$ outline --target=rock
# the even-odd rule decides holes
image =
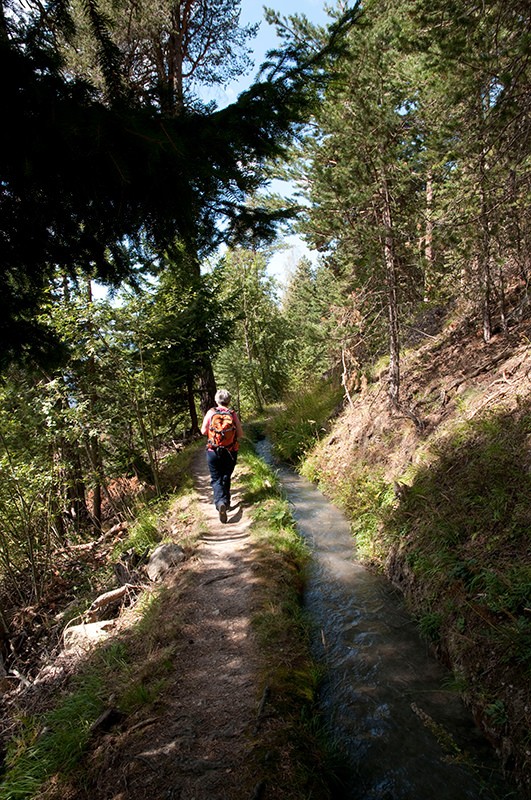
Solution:
[[[115,627],[115,620],[104,620],[101,621],[73,626],[66,629],[63,635],[64,647],[65,651],[69,653],[82,653],[88,651],[96,644],[108,638],[112,633]]]
[[[98,730],[107,732],[113,727],[120,724],[124,719],[126,715],[114,707],[108,707],[90,727],[90,732],[93,733]]]
[[[146,570],[149,577],[152,581],[161,580],[164,575],[173,567],[185,559],[185,555],[183,549],[177,544],[170,543],[157,546],[151,555]]]

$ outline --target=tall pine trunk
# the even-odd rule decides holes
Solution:
[[[424,258],[425,263],[424,274],[424,301],[428,303],[431,298],[433,285],[434,267],[433,234],[434,229],[433,218],[433,174],[430,169],[427,174],[426,185],[426,212],[425,225]]]
[[[388,394],[391,406],[398,409],[400,400],[400,348],[398,298],[398,275],[393,231],[391,201],[387,178],[384,171],[382,177],[382,198],[383,250],[387,293],[388,315],[389,362],[388,381]]]
[[[194,434],[199,432],[199,424],[195,402],[194,385],[192,376],[188,374],[186,379],[187,397],[191,426],[191,433]]]
[[[101,529],[102,515],[102,484],[104,471],[99,437],[95,434],[89,434],[87,441],[87,452],[91,466],[92,478],[92,505],[91,514],[93,523],[97,529]],[[87,370],[89,404],[91,419],[95,421],[98,396],[96,385],[97,380],[95,359],[92,354],[88,359]],[[89,277],[87,284],[87,297],[89,309],[93,301],[91,281]],[[89,330],[92,334],[92,323],[89,321]]]
[[[492,303],[493,289],[491,269],[491,239],[486,169],[486,158],[483,152],[480,159],[479,180],[480,214],[480,235],[479,274],[483,327],[483,337],[485,342],[489,342],[492,335]]]
[[[211,360],[208,356],[204,356],[199,371],[199,387],[200,407],[203,414],[213,407],[215,403],[216,383]]]

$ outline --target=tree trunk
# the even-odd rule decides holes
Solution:
[[[391,405],[395,408],[399,408],[400,376],[400,350],[399,327],[398,300],[397,271],[392,222],[391,204],[387,180],[384,173],[382,181],[382,193],[383,199],[382,218],[384,233],[383,248],[387,291],[389,351],[390,358],[388,376],[388,394]]]
[[[92,498],[91,517],[93,525],[99,530],[101,529],[102,513],[102,489],[101,484],[103,469],[99,439],[95,436],[90,436],[87,442],[87,453],[91,467],[92,477],[91,483],[92,493]]]
[[[492,335],[492,288],[491,261],[491,239],[488,207],[487,200],[485,168],[484,158],[482,156],[480,170],[480,197],[481,209],[480,214],[481,236],[481,249],[479,263],[479,278],[482,297],[483,338],[485,342],[489,342]]]
[[[426,209],[425,232],[425,239],[424,256],[425,260],[424,281],[424,301],[427,302],[431,299],[434,270],[433,237],[433,175],[430,169],[427,176],[426,189]]]
[[[199,424],[196,407],[193,380],[192,375],[187,375],[186,383],[187,389],[187,397],[190,417],[191,425],[191,434],[199,433]],[[213,406],[214,402],[213,401],[209,408]]]
[[[93,523],[99,529],[101,529],[102,510],[102,499],[101,482],[103,479],[103,466],[99,438],[95,435],[90,435],[88,439],[87,449],[92,470],[92,487],[93,491],[92,514]],[[96,368],[95,359],[92,354],[89,358],[87,367],[89,402],[91,420],[95,420],[98,397],[96,386]],[[89,308],[93,301],[92,294],[91,280],[89,278],[87,282],[87,297]],[[89,330],[92,334],[92,323],[88,322]]]
[[[200,406],[202,413],[204,414],[215,405],[216,384],[212,364],[209,357],[205,357],[199,373],[199,384]]]
[[[64,481],[66,485],[67,517],[73,523],[75,532],[79,535],[83,529],[87,527],[90,519],[86,503],[86,488],[84,480],[79,449],[77,445],[72,445],[65,440],[62,440],[59,446],[61,454],[61,459],[65,467]]]

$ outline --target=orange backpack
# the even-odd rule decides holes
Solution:
[[[216,408],[210,420],[208,434],[208,446],[214,449],[222,447],[232,450],[236,443],[236,426],[233,417],[233,411]]]

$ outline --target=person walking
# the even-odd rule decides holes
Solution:
[[[208,468],[210,473],[214,504],[219,514],[219,518],[222,523],[227,523],[227,512],[230,508],[231,494],[231,477],[236,464],[239,442],[243,437],[243,429],[237,413],[230,406],[231,395],[227,390],[221,389],[215,395],[216,406],[205,413],[200,432],[207,437],[206,455]]]

